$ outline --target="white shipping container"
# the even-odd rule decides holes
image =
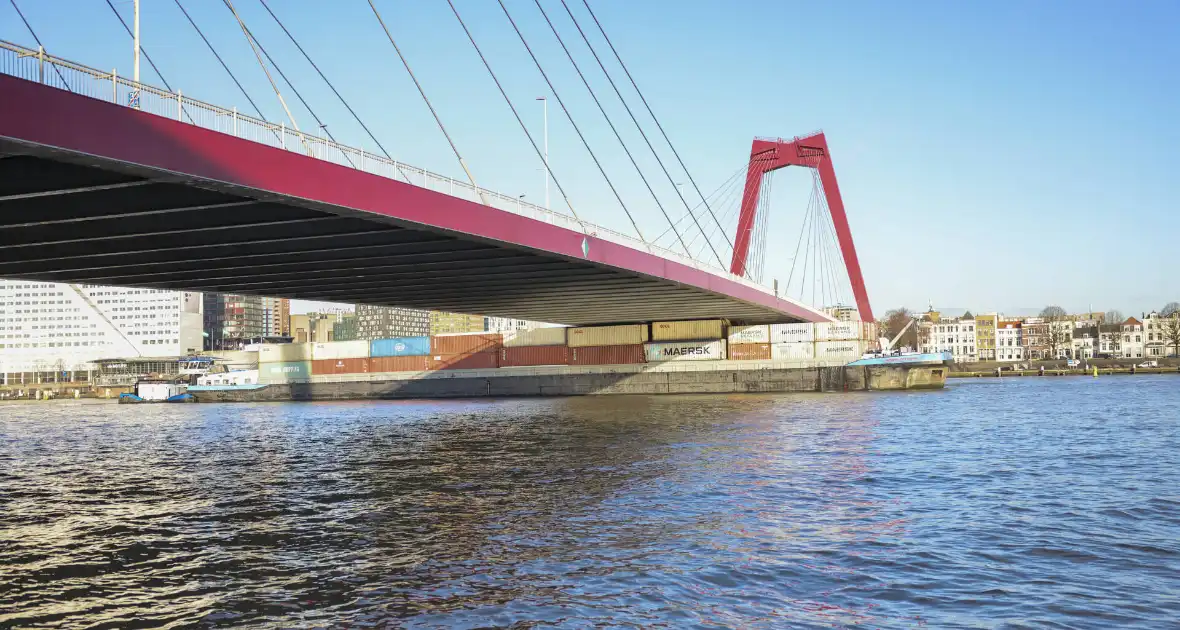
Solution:
[[[369,358],[370,354],[370,342],[366,340],[317,343],[313,344],[312,355],[312,360],[336,359]]]
[[[725,358],[726,340],[714,340],[712,341],[686,342],[669,342],[649,343],[645,344],[646,357],[648,362],[688,361],[719,360]]]
[[[259,363],[268,363],[294,361],[308,361],[312,359],[312,343],[291,343],[289,344],[260,344],[259,350]]]
[[[785,343],[809,343],[814,341],[814,325],[810,323],[800,323],[796,324],[774,324],[770,326],[770,343],[774,344]]]
[[[558,346],[566,345],[567,341],[566,333],[568,328],[562,327],[548,327],[508,332],[503,334],[503,347]]]
[[[649,340],[647,324],[604,326],[590,327],[577,327],[567,329],[568,347],[578,347],[632,345],[644,343]]]
[[[802,343],[776,343],[771,345],[771,356],[772,360],[805,360],[809,361],[815,358],[814,350],[815,344],[808,342]]]
[[[822,361],[835,360],[851,361],[860,359],[864,352],[866,346],[866,342],[859,340],[847,340],[843,341],[824,341],[815,343],[815,358]]]
[[[815,335],[814,340],[818,342],[829,341],[858,340],[862,338],[862,329],[861,322],[824,322],[826,323],[815,323]]]
[[[675,341],[719,339],[723,337],[724,321],[719,319],[712,320],[660,321],[651,323],[651,341]]]
[[[730,326],[729,330],[728,341],[731,344],[764,343],[770,343],[770,326],[766,325],[750,325],[748,326]]]

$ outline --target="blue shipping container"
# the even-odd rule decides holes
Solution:
[[[431,354],[430,336],[414,337],[374,340],[371,342],[370,357],[374,358],[400,356],[425,356]]]

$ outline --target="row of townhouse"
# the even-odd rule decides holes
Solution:
[[[1054,321],[1036,317],[1007,318],[997,313],[957,318],[942,318],[932,310],[923,316],[918,328],[918,345],[921,352],[946,352],[952,354],[956,362],[965,363],[983,361],[1018,362],[1028,360],[1114,358],[1144,359],[1161,358],[1180,354],[1180,314],[1164,317],[1155,312],[1147,314],[1142,319],[1130,318],[1120,323],[1104,324],[1092,316],[1072,316]]]
[[[1142,320],[1131,317],[1121,324],[1099,327],[1098,340],[1098,356],[1155,359],[1180,355],[1180,313],[1176,313],[1169,317],[1164,317],[1155,312],[1145,314]]]
[[[931,311],[925,315],[918,328],[918,344],[921,352],[934,353],[951,353],[956,362],[997,361],[1024,361],[1027,349],[1023,342],[1021,321],[1005,319],[1000,314],[990,314],[947,319],[939,317],[937,312]]]

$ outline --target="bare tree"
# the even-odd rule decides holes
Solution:
[[[1049,323],[1046,335],[1046,343],[1050,350],[1050,358],[1056,359],[1061,356],[1059,351],[1063,349],[1072,349],[1072,329],[1064,322],[1059,321]]]
[[[915,319],[914,313],[905,307],[887,311],[883,319],[878,322],[883,335],[891,340],[899,334],[909,323]],[[917,347],[917,330],[915,326],[910,326],[903,337],[897,342],[902,346]]]
[[[1166,345],[1171,347],[1175,356],[1180,356],[1180,312],[1176,312],[1167,319],[1163,326],[1163,331]]]
[[[1110,310],[1105,313],[1104,320],[1106,324],[1120,324],[1126,319],[1119,310]]]
[[[1117,324],[1109,324],[1105,325],[1110,329],[1107,333],[1109,336],[1109,354],[1114,358],[1118,358],[1122,340],[1122,331],[1121,322]],[[1100,326],[1099,341],[1102,334]]]
[[[1064,322],[1068,317],[1068,313],[1060,306],[1051,305],[1046,307],[1040,312],[1040,316],[1045,322],[1044,346],[1048,348],[1049,353],[1048,359],[1058,359],[1060,347],[1071,345],[1071,334],[1067,327],[1063,326],[1060,322]]]
[[[1162,317],[1172,317],[1180,312],[1180,302],[1172,301],[1164,306],[1160,313]]]
[[[1055,321],[1059,321],[1067,317],[1067,312],[1060,306],[1051,305],[1042,309],[1039,316],[1049,322]]]

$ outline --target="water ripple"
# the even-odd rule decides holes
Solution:
[[[614,627],[785,628],[1039,627],[1044,628],[1174,627],[1180,615],[1180,396],[1175,376],[968,381],[939,392],[874,395],[630,397],[541,400],[119,407],[95,402],[0,405],[0,626],[81,628],[170,627]]]

